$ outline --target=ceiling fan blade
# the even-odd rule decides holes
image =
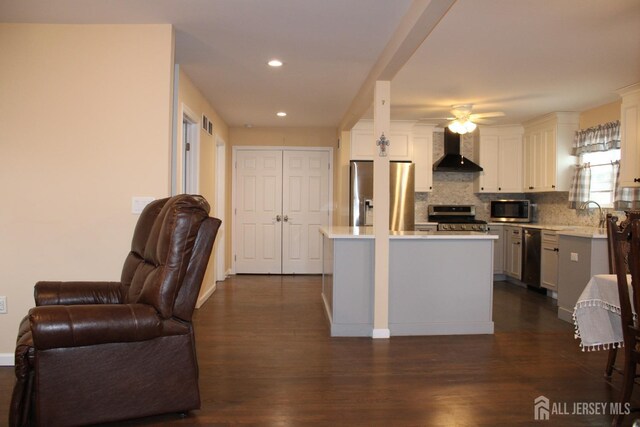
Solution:
[[[489,112],[485,113],[474,113],[470,115],[470,119],[472,120],[486,118],[498,117],[502,117],[505,116],[505,112]]]
[[[435,121],[448,120],[448,121],[453,120],[456,118],[454,117],[423,117],[418,120],[431,120]]]
[[[493,124],[494,122],[493,120],[489,120],[481,118],[474,118],[473,117],[472,122],[479,124]]]

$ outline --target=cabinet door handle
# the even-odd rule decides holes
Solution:
[[[501,191],[501,187],[498,187],[498,190]]]
[[[551,185],[553,186],[551,187],[555,189],[557,187],[555,185]]]
[[[276,222],[280,222],[282,219],[281,215],[276,215],[276,219],[275,217]]]
[[[553,248],[554,252],[559,252],[559,248],[554,248],[554,250]]]
[[[634,182],[640,182],[640,178],[634,178]]]
[[[481,187],[481,190],[484,190],[484,187]]]

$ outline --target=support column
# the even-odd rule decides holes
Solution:
[[[390,338],[390,333],[388,321],[389,301],[389,233],[390,173],[389,157],[391,146],[386,147],[387,156],[380,156],[381,147],[376,147],[376,156],[374,156],[374,190],[373,194],[374,210],[375,265],[374,270],[374,320],[372,338]],[[389,140],[390,130],[390,81],[376,81],[374,91],[374,139],[373,143],[381,138],[383,134]]]

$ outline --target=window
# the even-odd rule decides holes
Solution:
[[[581,154],[578,159],[579,164],[590,163],[591,173],[589,199],[598,203],[604,208],[613,208],[614,202],[615,175],[613,162],[620,160],[620,149],[613,149],[606,151],[590,152]]]
[[[569,195],[569,209],[579,209],[587,200],[592,200],[598,203],[602,208],[611,208],[619,202],[614,199],[621,198],[616,193],[616,176],[619,170],[620,154],[620,121],[613,121],[583,130],[576,131],[573,145],[574,153],[577,157],[577,162]]]

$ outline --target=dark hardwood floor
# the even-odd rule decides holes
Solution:
[[[554,300],[511,284],[497,281],[494,288],[495,335],[411,337],[393,337],[387,341],[365,338],[330,338],[320,296],[320,278],[316,276],[234,276],[219,284],[218,289],[195,316],[200,373],[202,408],[184,418],[174,415],[147,418],[116,425],[238,425],[293,426],[302,425],[351,426],[603,426],[611,423],[610,415],[552,414],[549,421],[534,421],[533,400],[542,394],[572,413],[574,403],[616,401],[622,378],[616,373],[610,382],[602,376],[607,352],[582,352],[573,334],[573,326],[558,319]],[[6,423],[13,380],[13,368],[0,368],[0,423]],[[627,416],[626,426],[636,417]]]

